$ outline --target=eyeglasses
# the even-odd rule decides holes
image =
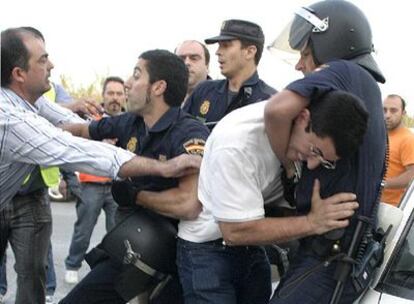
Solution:
[[[327,169],[332,170],[336,168],[336,161],[331,161],[327,160],[323,157],[323,153],[317,148],[312,145],[310,147],[310,151],[312,155],[313,156],[317,158],[321,163],[322,166]]]

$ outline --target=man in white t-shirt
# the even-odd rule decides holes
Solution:
[[[353,193],[342,193],[323,199],[319,195],[319,182],[315,180],[310,213],[304,216],[264,218],[264,205],[269,202],[274,202],[283,197],[280,163],[271,149],[264,127],[264,109],[266,102],[261,102],[232,112],[220,121],[207,141],[199,181],[198,196],[204,208],[197,219],[192,221],[181,221],[179,225],[177,260],[178,268],[186,302],[192,303],[197,299],[203,299],[203,303],[268,303],[271,291],[270,268],[264,249],[259,245],[290,240],[316,234],[322,234],[333,229],[342,228],[348,225],[348,218],[353,214],[358,205],[355,201],[356,197]],[[315,100],[309,108],[302,110],[295,120],[287,154],[291,160],[305,163],[309,169],[315,169],[319,166],[329,169],[335,169],[336,159],[348,157],[336,151],[355,152],[366,130],[368,115],[358,98],[345,92],[333,91]],[[335,121],[335,130],[330,129],[333,124],[326,124],[326,120]]]

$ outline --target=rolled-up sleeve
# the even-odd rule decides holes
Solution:
[[[81,118],[75,113],[53,102],[48,101],[45,97],[41,96],[36,102],[35,105],[38,111],[37,114],[43,117],[54,125],[59,126],[65,123],[86,123],[86,121]]]
[[[55,127],[45,119],[33,113],[24,112],[26,113],[9,111],[7,117],[3,117],[3,121],[2,144],[2,152],[0,156],[1,163],[14,162],[20,162],[45,166],[58,166],[71,171],[80,171],[100,176],[107,176],[112,178],[116,178],[121,166],[126,162],[133,158],[135,154],[108,144],[81,138],[73,136],[69,133]]]

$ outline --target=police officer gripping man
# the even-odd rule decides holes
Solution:
[[[309,212],[313,181],[318,178],[321,184],[321,196],[326,197],[338,192],[346,191],[355,193],[360,206],[356,214],[372,219],[375,211],[383,175],[386,150],[386,131],[384,126],[380,90],[376,82],[386,82],[371,54],[373,50],[371,29],[368,21],[362,11],[353,4],[340,0],[318,2],[312,5],[298,9],[293,20],[285,31],[290,41],[283,40],[283,33],[275,41],[271,47],[281,49],[285,46],[300,52],[301,57],[296,65],[296,69],[303,72],[304,78],[291,83],[281,92],[272,97],[265,110],[266,129],[274,151],[287,169],[292,167],[286,159],[287,144],[290,136],[292,123],[299,112],[309,104],[315,95],[334,90],[343,90],[358,96],[363,102],[369,113],[368,126],[363,142],[356,153],[347,156],[338,161],[335,170],[320,167],[312,171],[304,166],[301,179],[296,188],[296,204],[299,215]],[[301,240],[300,247],[287,273],[283,278],[273,298],[271,303],[329,303],[337,282],[334,276],[337,262],[310,271],[335,252],[347,252],[357,224],[353,218],[350,225],[343,233],[329,234],[324,237],[309,237]],[[352,303],[363,290],[355,289],[349,278],[344,283],[344,290],[339,303]],[[324,155],[315,154],[315,160]]]
[[[177,56],[165,50],[153,50],[142,53],[131,76],[125,85],[128,90],[127,113],[116,117],[104,118],[87,126],[73,125],[72,129],[78,129],[78,133],[99,140],[106,138],[117,138],[117,145],[141,155],[160,160],[167,160],[175,156],[185,153],[202,155],[205,141],[208,135],[208,129],[197,120],[181,110],[180,105],[186,93],[188,80],[188,72],[184,62]],[[177,178],[165,178],[154,176],[145,176],[114,184],[113,189],[114,199],[123,207],[136,206],[140,223],[145,219],[150,225],[157,224],[156,218],[161,215],[177,219],[191,219],[197,216],[200,211],[200,206],[197,199],[197,185],[198,173]],[[130,290],[125,291],[115,287],[122,274],[122,263],[112,257],[97,264],[91,271],[60,303],[70,303],[126,303],[132,295]],[[133,235],[148,231],[145,227],[137,228],[133,224],[128,232],[132,237],[121,241],[129,258],[135,257],[134,265],[138,265],[145,275],[151,274],[155,277],[148,280],[157,280],[160,276],[157,271],[157,260],[149,266],[148,262],[158,256],[162,265],[166,261],[175,266],[174,256],[165,256],[166,252],[152,251],[147,248],[134,248]],[[166,235],[144,239],[146,246],[161,248],[157,242],[162,242]],[[161,217],[159,224],[166,228],[165,217]],[[174,295],[170,301],[179,298],[179,295]],[[158,215],[149,211],[146,208],[156,211]],[[142,290],[141,286],[136,286],[137,290]],[[122,220],[118,226],[124,225]],[[168,251],[175,253],[175,249]],[[172,231],[168,228],[163,231]]]
[[[257,71],[257,67],[262,55],[264,44],[264,35],[260,26],[252,22],[241,20],[232,19],[223,22],[220,35],[205,40],[206,44],[218,43],[218,48],[216,52],[221,72],[227,78],[223,80],[206,81],[197,86],[184,105],[184,110],[188,112],[207,124],[211,129],[222,118],[227,114],[233,110],[255,102],[268,99],[276,91],[259,78]]]

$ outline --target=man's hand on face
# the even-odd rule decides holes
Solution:
[[[311,211],[307,216],[308,221],[311,226],[314,233],[319,235],[334,229],[343,228],[349,225],[349,221],[348,218],[352,216],[358,207],[358,203],[356,201],[356,195],[352,193],[338,193],[325,199],[320,198],[320,184],[319,180],[315,180],[313,188]]]
[[[178,156],[167,161],[163,163],[163,168],[161,172],[162,176],[167,178],[174,177],[179,177],[196,173],[198,172],[201,165],[202,157],[197,155],[183,154]]]

